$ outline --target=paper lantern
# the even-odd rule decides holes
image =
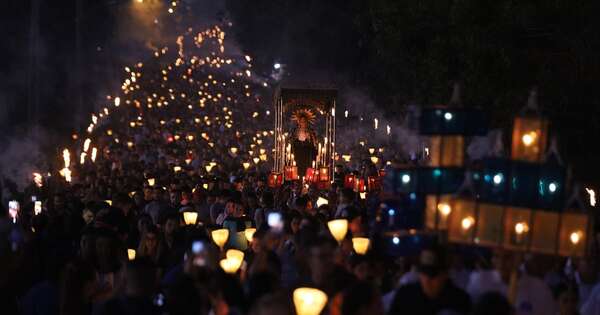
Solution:
[[[460,167],[464,165],[464,145],[465,141],[463,136],[458,135],[456,136],[430,136],[430,146],[428,149],[429,160],[430,160],[429,166],[436,167]]]
[[[272,188],[280,187],[283,183],[283,177],[281,174],[277,173],[271,173],[268,178],[268,186]]]
[[[532,210],[527,208],[510,207],[506,209],[504,226],[505,230],[504,241],[504,247],[512,249],[527,249],[531,237],[530,228],[532,224]]]
[[[256,228],[246,228],[244,232],[245,237],[248,242],[252,242],[254,233],[256,232]]]
[[[377,176],[369,176],[368,179],[368,190],[371,191],[376,191],[381,189],[381,185],[380,178]]]
[[[548,254],[555,254],[558,234],[557,232],[559,227],[560,215],[556,212],[537,210],[533,212],[533,229],[531,235],[531,239],[530,250],[533,251]]]
[[[356,177],[354,174],[346,174],[344,178],[344,188],[353,189],[355,185]]]
[[[238,261],[231,259],[225,258],[220,261],[220,266],[225,272],[229,274],[233,274],[237,273],[237,272],[241,266],[241,262],[239,265]]]
[[[330,180],[329,177],[329,167],[320,167],[319,170],[319,181],[326,182]]]
[[[345,219],[335,219],[337,220],[332,220],[328,222],[328,227],[333,237],[339,242],[343,240],[347,233],[348,229],[348,221]]]
[[[300,287],[302,288],[295,289],[293,293],[293,299],[297,315],[319,315],[325,306],[328,300],[327,295],[322,291],[314,288]]]
[[[285,174],[285,180],[289,181],[293,181],[298,180],[299,176],[298,175],[298,167],[296,166],[286,166],[284,176]]]
[[[587,214],[574,211],[566,211],[561,216],[561,226],[560,226],[558,246],[559,254],[565,256],[582,256],[585,254],[587,239],[587,234],[589,230],[589,219]]]
[[[548,121],[540,117],[529,116],[531,117],[520,116],[522,117],[516,117],[514,121],[512,141],[512,151],[511,153],[512,159],[517,160],[533,162],[540,162],[543,158],[546,150]]]
[[[251,164],[248,162],[243,162],[242,165],[245,171],[246,170],[250,167]]]
[[[452,203],[452,195],[427,195],[426,198],[425,221],[427,229],[439,229],[444,230],[448,228],[448,219],[453,210]]]
[[[222,250],[229,237],[229,230],[227,229],[219,229],[217,230],[213,230],[211,233],[212,238],[214,243]]]
[[[365,255],[368,250],[370,243],[370,238],[356,237],[352,238],[353,248],[356,253],[360,255]]]
[[[452,201],[452,205],[451,214],[448,223],[448,237],[450,241],[465,243],[469,243],[472,241],[476,223],[476,204],[475,200],[469,199],[457,198]]]
[[[136,250],[134,249],[128,249],[127,252],[128,256],[128,260],[131,261],[135,259],[136,255]]]
[[[504,233],[504,225],[502,224],[504,215],[504,206],[494,204],[480,203],[478,209],[478,215],[476,225],[475,243],[483,245],[500,245],[503,239]]]
[[[183,212],[183,216],[185,224],[188,225],[195,225],[197,220],[198,214],[197,212],[185,211],[187,212]]]

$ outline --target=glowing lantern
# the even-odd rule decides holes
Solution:
[[[225,258],[220,261],[220,266],[226,273],[231,274],[235,274],[241,266],[241,262],[238,266],[238,262],[232,259]]]
[[[471,216],[470,216],[463,218],[461,221],[461,227],[464,231],[468,231],[474,225],[475,221],[475,219]]]
[[[356,253],[360,255],[365,255],[368,250],[370,243],[370,238],[356,237],[352,238],[353,248]]]
[[[572,244],[576,246],[580,241],[582,238],[583,232],[579,230],[577,231],[575,231],[570,234],[569,239],[570,240]]]
[[[194,140],[194,136],[192,135],[188,135],[187,138],[187,140],[191,142],[192,141]]]
[[[235,155],[238,151],[238,148],[234,147],[231,147],[230,150],[231,153]]]
[[[183,169],[179,166],[174,166],[173,171],[176,173],[181,171]]]
[[[153,178],[149,178],[147,181],[149,185],[150,187],[151,185],[151,187],[155,185],[155,179]]]
[[[313,168],[308,168],[306,169],[305,178],[306,182],[313,182],[317,181],[318,177],[315,173],[315,169]]]
[[[260,158],[256,157],[254,159],[253,157],[253,161],[256,165],[257,164],[260,162]]]
[[[347,154],[349,155],[342,155],[342,159],[346,162],[350,162],[351,158],[351,155]]]
[[[312,288],[303,287],[296,289],[293,293],[293,299],[297,315],[319,315],[325,306],[328,300],[327,296],[323,291]]]
[[[371,155],[374,154],[375,150],[375,148],[369,148],[368,150]]]
[[[591,230],[590,225],[590,221],[591,221],[586,213],[577,212],[573,210],[565,211],[561,216],[561,221],[558,244],[559,254],[566,256],[582,256],[585,254],[587,239],[586,234]]]
[[[346,174],[344,180],[344,188],[353,189],[355,185],[356,177],[354,174]]]
[[[345,237],[348,230],[348,221],[345,219],[335,219],[337,220],[332,220],[328,222],[328,227],[330,232],[335,239],[340,243],[344,238]]]
[[[35,201],[34,204],[34,215],[39,215],[42,211],[42,202],[40,201]]]
[[[136,255],[136,250],[134,249],[128,249],[127,252],[128,256],[128,260],[131,261],[135,259]]]
[[[464,146],[465,142],[463,136],[432,136],[430,139],[429,155],[430,161],[429,165],[433,167],[459,167],[464,165]]]
[[[378,176],[369,176],[368,179],[368,190],[371,191],[375,191],[381,189],[381,185],[380,180]]]
[[[547,141],[547,133],[548,121],[538,116],[532,115],[530,116],[520,116],[515,118],[513,127],[512,150],[512,158],[515,160],[534,162],[538,162],[542,161],[546,149]]]
[[[283,183],[283,177],[281,174],[277,173],[271,173],[268,178],[268,186],[272,188],[280,187]]]
[[[379,162],[379,158],[376,156],[371,156],[371,158],[370,159],[373,164],[377,164]]]
[[[329,203],[330,202],[326,199],[322,197],[319,197],[316,202],[317,208],[322,206],[323,205],[328,205]]]
[[[212,231],[211,234],[213,242],[222,250],[229,237],[229,230],[227,229],[218,229]]]
[[[246,228],[244,232],[245,237],[248,242],[252,242],[253,236],[256,231],[256,228]]]
[[[291,181],[296,180],[298,180],[298,170],[297,166],[286,166],[285,169],[285,180]]]
[[[187,212],[183,212],[183,216],[185,224],[188,225],[195,225],[197,221],[198,214],[199,213],[195,212],[185,211]]]
[[[251,164],[248,162],[243,162],[242,165],[245,171],[246,170],[250,167]]]
[[[319,170],[319,181],[326,182],[327,182],[330,180],[329,177],[329,168],[327,167],[320,167]]]

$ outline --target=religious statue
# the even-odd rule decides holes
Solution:
[[[297,109],[292,116],[292,120],[296,125],[291,134],[291,147],[294,158],[299,174],[304,175],[307,168],[311,167],[317,155],[317,139],[315,131],[311,128],[315,120],[315,114],[309,109]]]

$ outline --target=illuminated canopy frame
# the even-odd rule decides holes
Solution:
[[[276,92],[274,97],[275,117],[275,146],[273,172],[278,173],[283,173],[286,166],[291,165],[291,161],[286,156],[286,148],[290,142],[287,134],[291,121],[291,117],[294,112],[299,109],[309,109],[318,115],[323,115],[325,118],[325,131],[324,135],[318,135],[319,139],[323,144],[322,150],[323,156],[321,163],[316,167],[328,167],[329,174],[329,178],[333,180],[335,156],[335,110],[336,106],[337,90],[331,89],[309,89],[287,88],[279,88]]]

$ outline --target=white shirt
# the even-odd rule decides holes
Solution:
[[[594,287],[589,295],[589,296],[582,306],[580,310],[581,315],[600,315],[600,284],[598,284],[594,286]]]
[[[515,306],[517,315],[547,315],[556,313],[557,307],[551,291],[547,284],[541,279],[523,273],[518,282],[516,301]]]
[[[467,293],[471,296],[472,301],[475,302],[482,295],[488,292],[494,292],[499,293],[506,296],[507,288],[506,284],[502,280],[500,274],[497,270],[476,270],[471,273],[466,289]]]

